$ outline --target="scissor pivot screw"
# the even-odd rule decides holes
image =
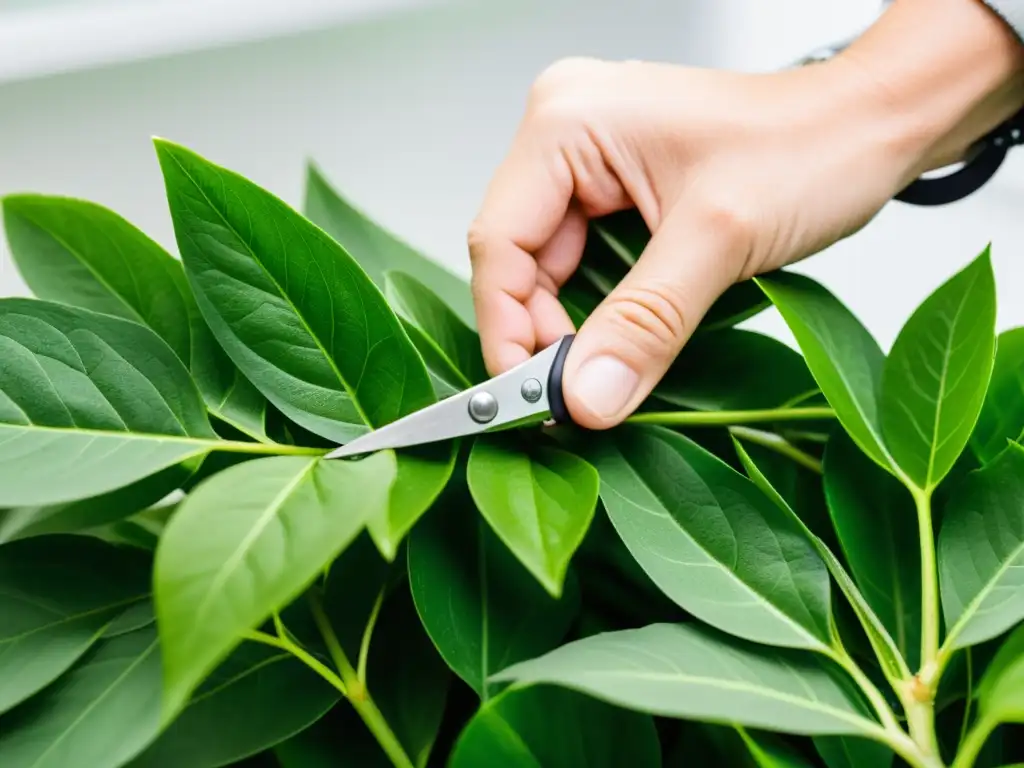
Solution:
[[[468,407],[469,414],[473,420],[481,424],[490,422],[495,418],[498,412],[498,403],[495,397],[487,392],[478,392],[472,396],[469,402]]]
[[[521,394],[524,400],[530,403],[535,403],[540,400],[543,391],[541,383],[536,378],[530,378],[523,382],[521,389]]]

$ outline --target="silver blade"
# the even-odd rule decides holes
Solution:
[[[551,413],[547,389],[548,376],[560,344],[555,343],[522,364],[490,380],[409,415],[359,438],[327,454],[325,459],[336,459],[375,452],[380,450],[420,445],[490,431],[516,423],[543,420]],[[470,403],[479,404],[487,399],[486,395],[492,396],[497,406],[497,414],[489,421],[481,424],[470,415]],[[527,400],[523,393],[523,385],[532,379],[540,386],[540,396],[534,403]]]

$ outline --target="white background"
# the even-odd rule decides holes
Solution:
[[[780,67],[812,48],[854,32],[872,19],[880,4],[871,0],[547,0],[443,4],[412,0],[136,0],[121,3],[97,0],[0,0],[0,193],[30,191],[86,197],[115,209],[173,250],[173,238],[150,136],[172,138],[246,175],[296,205],[301,202],[305,159],[313,157],[337,186],[390,228],[461,273],[468,272],[464,232],[516,125],[529,83],[545,65],[562,56],[581,54],[761,70]],[[862,232],[799,266],[833,288],[887,348],[907,316],[923,297],[991,242],[1000,291],[999,327],[1024,324],[1024,306],[1012,296],[1024,283],[1024,147],[985,190],[954,206],[930,211],[893,203]],[[25,292],[0,241],[0,295]],[[775,314],[765,314],[752,325],[787,337]]]

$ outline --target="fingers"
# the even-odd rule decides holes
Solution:
[[[669,214],[654,234],[636,266],[584,323],[567,357],[564,382],[566,404],[575,422],[589,429],[604,429],[618,424],[635,410],[656,386],[711,305],[738,277],[738,264],[743,264],[743,242],[734,227],[721,227],[715,216]]]
[[[523,126],[507,157],[494,176],[481,210],[470,231],[469,243],[473,272],[473,293],[484,358],[489,372],[494,376],[526,360],[536,349],[539,326],[543,338],[550,336],[553,328],[573,328],[554,296],[558,284],[571,274],[582,253],[583,239],[578,234],[578,214],[567,216],[573,193],[573,175],[557,145]]]

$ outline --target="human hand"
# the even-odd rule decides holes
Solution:
[[[731,284],[802,259],[861,228],[894,195],[922,171],[956,159],[969,144],[1014,111],[1021,101],[1018,44],[992,13],[970,0],[902,0],[858,43],[829,62],[771,74],[743,74],[646,63],[569,59],[552,66],[536,81],[512,149],[494,177],[469,237],[475,300],[485,361],[492,375],[507,370],[574,329],[556,294],[580,263],[589,219],[636,206],[653,235],[638,263],[580,329],[566,362],[563,393],[573,419],[586,428],[608,428],[626,418],[653,390],[714,300]],[[954,54],[939,43],[955,36]]]

